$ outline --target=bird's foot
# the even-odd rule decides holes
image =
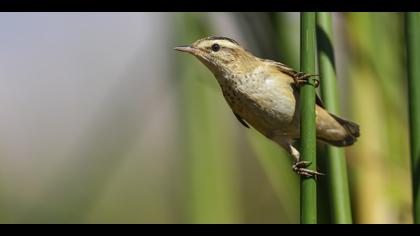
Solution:
[[[298,174],[302,176],[310,178],[311,177],[315,177],[315,178],[320,175],[324,175],[324,174],[313,170],[307,169],[305,168],[307,167],[312,163],[308,161],[299,161],[294,164],[293,163],[292,169]]]
[[[299,88],[302,84],[311,84],[309,80],[309,78],[316,76],[319,76],[316,74],[307,74],[303,72],[299,72],[295,77],[295,82]],[[320,82],[319,79],[313,79],[315,84],[313,85],[316,87],[318,87]]]

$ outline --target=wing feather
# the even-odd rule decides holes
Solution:
[[[251,128],[250,127],[242,118],[243,117],[241,117],[236,113],[234,112],[235,117],[238,119],[241,124],[247,128]]]
[[[292,68],[282,63],[267,59],[259,59],[262,61],[273,65],[277,69],[281,72],[286,74],[294,78],[295,79],[299,76],[305,75],[299,72],[298,72]],[[320,97],[316,93],[316,104],[323,108],[325,108],[325,107]],[[294,86],[296,90],[297,89],[299,92],[299,88],[298,86]]]

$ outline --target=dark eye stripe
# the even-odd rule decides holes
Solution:
[[[235,44],[239,46],[239,43],[234,40],[230,38],[217,36],[211,36],[206,39],[208,40],[225,40]]]

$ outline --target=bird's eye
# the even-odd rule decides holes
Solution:
[[[212,51],[216,52],[220,50],[220,45],[218,44],[213,44],[211,47]]]

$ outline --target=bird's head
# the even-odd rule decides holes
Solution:
[[[189,53],[195,56],[204,64],[216,75],[218,75],[222,73],[227,74],[233,73],[237,74],[246,73],[255,68],[258,60],[251,54],[239,45],[235,40],[225,37],[218,37],[212,36],[206,38],[200,39],[190,45],[176,47],[173,49],[183,52]]]

